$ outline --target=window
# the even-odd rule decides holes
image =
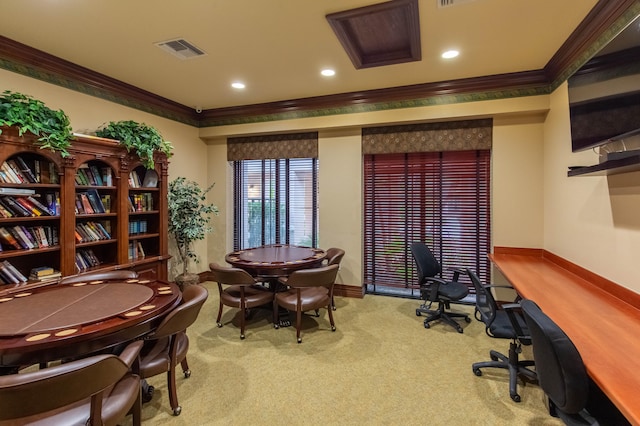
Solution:
[[[316,247],[318,239],[318,220],[317,179],[318,161],[314,158],[295,158],[291,159],[243,160],[234,162],[234,249],[236,250],[268,244],[289,244]]]
[[[484,280],[489,279],[490,265],[487,255],[490,251],[490,147],[491,123],[465,122],[461,124],[440,123],[419,128],[415,126],[407,131],[403,127],[370,129],[363,131],[364,180],[364,281],[368,293],[389,294],[411,297],[419,296],[415,266],[409,247],[413,241],[423,241],[428,245],[442,266],[445,278],[451,276],[446,270],[453,266],[471,268]],[[420,152],[397,152],[407,148],[426,148]],[[465,276],[470,292],[474,293],[472,285]]]

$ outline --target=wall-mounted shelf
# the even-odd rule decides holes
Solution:
[[[640,171],[640,155],[635,155],[624,158],[609,160],[595,165],[575,168],[568,171],[568,177],[579,176],[602,176],[639,171]]]

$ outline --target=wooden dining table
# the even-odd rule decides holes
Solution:
[[[154,330],[166,314],[181,302],[181,292],[175,284],[161,281],[132,279],[124,281],[90,281],[64,285],[51,285],[22,291],[18,289],[14,292],[0,296],[0,374],[15,372],[20,366],[46,363],[52,361],[81,356],[112,348],[120,344],[140,338]]]
[[[295,270],[313,268],[321,265],[326,256],[326,252],[322,249],[295,245],[275,244],[271,245],[266,245],[232,252],[226,255],[225,261],[235,267],[240,268],[245,270],[255,277],[260,277],[277,279],[278,277],[287,276]]]

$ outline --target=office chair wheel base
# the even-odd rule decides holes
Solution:
[[[424,323],[424,328],[428,329],[430,328],[430,324],[427,322]]]
[[[179,416],[181,414],[181,410],[182,410],[181,406],[177,406],[177,407],[173,409],[173,415],[175,416]]]
[[[185,378],[189,378],[191,375],[191,371],[189,370],[187,370],[183,372]]]
[[[416,316],[420,317],[421,316],[421,312],[417,309],[416,310]]]
[[[463,333],[463,330],[461,326],[457,326],[456,329],[458,332],[459,333]]]
[[[471,319],[468,317],[464,317],[465,322],[467,323],[471,323]]]
[[[477,376],[482,376],[482,371],[478,368],[473,368],[473,373]]]
[[[510,394],[511,399],[515,402],[521,402],[521,399],[520,395],[516,394],[512,394],[511,396]]]

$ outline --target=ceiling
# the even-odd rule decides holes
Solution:
[[[390,65],[356,69],[326,19],[326,15],[382,2],[373,0],[92,0],[1,0],[0,13],[3,19],[0,35],[191,108],[205,110],[249,105],[378,89],[543,69],[598,0],[419,0],[419,18],[421,49],[421,60]],[[157,47],[155,43],[182,37],[205,52],[204,56],[182,60]],[[441,60],[440,53],[451,48],[459,49],[461,56],[452,60]],[[336,75],[330,78],[321,77],[320,70],[327,67],[335,69]],[[233,89],[230,84],[240,80],[246,84],[245,90]],[[440,8],[441,2],[454,4]]]

